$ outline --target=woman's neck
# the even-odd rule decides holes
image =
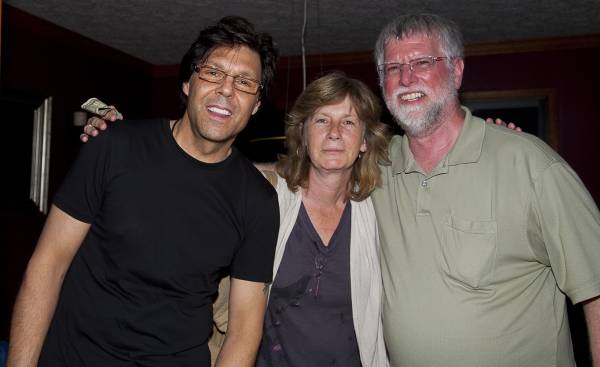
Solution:
[[[332,206],[343,207],[347,199],[347,195],[351,174],[351,170],[347,170],[338,172],[321,172],[315,169],[310,169],[308,183],[303,192],[304,201],[319,206]]]

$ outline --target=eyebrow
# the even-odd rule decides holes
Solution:
[[[356,112],[353,116],[353,114],[345,114],[340,117],[342,118],[353,118],[360,119],[360,118]],[[331,117],[331,114],[326,113],[322,112],[318,112],[318,113],[313,114],[313,118],[314,117],[322,116]]]
[[[254,73],[250,71],[244,70],[239,73],[235,73],[234,75],[237,76],[248,77],[246,78],[254,79],[260,81],[261,77],[254,75]],[[227,71],[227,68],[223,66],[225,64],[218,61],[216,62],[209,62],[207,59],[204,63],[204,65],[215,68],[225,71]]]

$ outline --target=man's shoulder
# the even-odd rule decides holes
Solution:
[[[137,134],[147,132],[156,131],[165,128],[168,123],[168,121],[164,119],[136,119],[134,120],[125,120],[117,122],[111,125],[107,131],[108,132],[113,132],[121,134]]]
[[[403,159],[402,151],[402,147],[404,136],[402,135],[393,135],[391,139],[390,140],[388,147],[388,154],[391,162],[392,161],[393,162],[399,159]]]
[[[273,186],[263,174],[255,167],[253,163],[248,160],[241,152],[237,151],[235,158],[238,163],[236,166],[243,171],[245,179],[239,182],[244,185],[249,196],[256,195],[260,195],[260,198],[276,196],[275,188]]]
[[[167,130],[168,125],[168,121],[164,119],[142,119],[138,120],[126,120],[110,123],[109,127],[91,141],[100,140],[120,141],[122,142],[136,140],[146,140],[148,136],[160,134]]]
[[[389,147],[389,151],[392,151],[396,149],[399,149],[402,143],[403,137],[403,135],[393,135],[391,139],[390,140]]]
[[[486,131],[483,146],[483,150],[502,159],[518,158],[522,159],[536,167],[541,166],[545,167],[557,162],[564,162],[564,159],[553,149],[548,144],[538,137],[528,133],[515,131],[504,127],[491,124],[485,124]]]

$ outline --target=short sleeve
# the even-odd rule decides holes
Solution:
[[[567,294],[574,304],[591,298],[600,294],[600,215],[593,199],[575,172],[565,162],[556,162],[545,169],[537,181],[535,187],[536,198],[534,203],[538,215],[542,238],[547,250],[553,273],[560,289]]]
[[[105,132],[83,145],[74,163],[54,198],[54,204],[62,210],[74,218],[87,223],[91,223],[101,207],[108,174],[109,160],[109,152],[110,132]]]
[[[275,249],[279,227],[279,212],[277,196],[274,190],[265,180],[265,184],[269,185],[268,190],[268,194],[265,199],[261,201],[255,200],[248,205],[249,210],[245,236],[242,244],[234,256],[231,267],[231,276],[238,279],[251,281],[268,283],[272,281],[273,263]]]

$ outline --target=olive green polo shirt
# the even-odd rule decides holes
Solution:
[[[381,166],[383,185],[372,194],[379,225],[382,244],[382,272],[385,292],[384,307],[384,333],[392,366],[458,366],[462,367],[477,366],[575,366],[566,311],[565,294],[575,303],[600,295],[600,216],[593,200],[575,173],[559,155],[536,137],[486,123],[466,110],[465,123],[454,147],[433,171],[427,174],[415,162],[406,137],[395,136],[390,145],[391,166]]]

